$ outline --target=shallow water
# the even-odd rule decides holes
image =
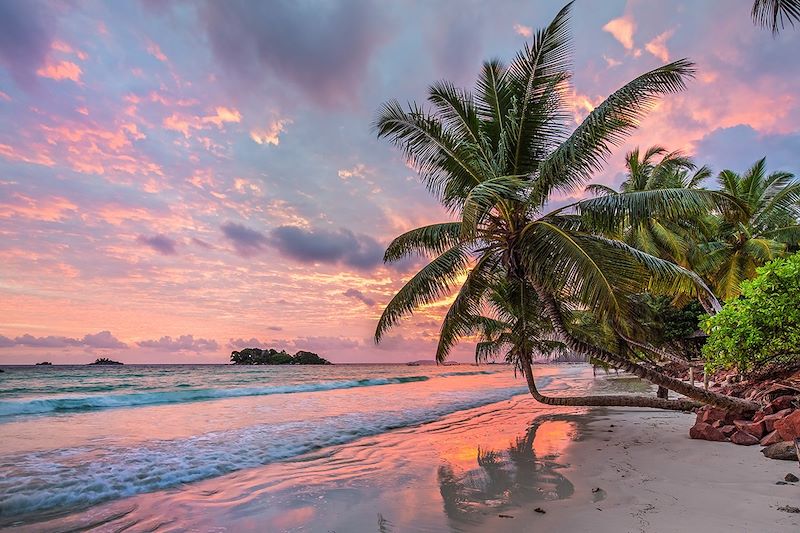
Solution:
[[[572,411],[546,408],[525,398],[524,382],[504,366],[409,367],[394,365],[339,365],[330,367],[135,367],[15,369],[5,374],[0,389],[0,521],[42,530],[84,529],[88,524],[114,531],[125,523],[137,530],[170,529],[224,530],[327,530],[338,511],[342,531],[352,530],[353,520],[370,531],[379,530],[378,513],[404,531],[416,527],[401,516],[409,506],[428,516],[419,523],[448,530],[479,520],[486,509],[502,509],[518,500],[569,497],[571,484],[559,475],[556,459],[565,445],[580,432]],[[586,366],[540,366],[536,372],[545,390],[587,390],[593,382]]]

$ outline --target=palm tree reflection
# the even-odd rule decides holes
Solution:
[[[453,521],[472,522],[480,521],[483,516],[516,507],[528,507],[538,502],[569,498],[573,494],[574,488],[571,482],[557,471],[565,466],[557,461],[560,451],[575,437],[580,418],[573,416],[556,415],[535,420],[524,435],[518,437],[504,451],[477,449],[475,467],[471,469],[456,469],[449,463],[442,464],[438,470],[438,481],[446,515]]]

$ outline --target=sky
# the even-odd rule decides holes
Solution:
[[[335,362],[397,362],[432,358],[445,304],[428,306],[397,327],[379,347],[371,339],[383,306],[420,264],[383,265],[382,252],[396,235],[420,225],[449,220],[396,149],[376,137],[372,124],[381,104],[389,99],[423,102],[428,85],[443,78],[471,88],[483,61],[495,57],[509,61],[535,29],[547,24],[563,4],[555,1],[239,1],[54,1],[0,0],[0,363],[86,363],[102,355],[130,363],[225,363],[232,350],[252,346],[314,351]],[[616,186],[623,180],[623,156],[628,149],[656,143],[691,154],[701,164],[741,171],[766,155],[769,169],[800,172],[800,29],[787,29],[776,37],[751,23],[750,0],[678,1],[639,0],[577,1],[573,8],[574,64],[572,99],[576,124],[611,92],[643,72],[684,56],[697,63],[698,73],[685,92],[662,100],[630,139],[617,150],[593,181]],[[473,347],[465,343],[454,353],[455,360],[472,360]],[[579,189],[561,201],[584,194]]]

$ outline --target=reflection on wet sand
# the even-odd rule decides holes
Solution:
[[[446,461],[438,468],[438,481],[445,512],[452,521],[474,523],[490,512],[501,512],[517,507],[534,505],[538,502],[568,498],[573,494],[574,488],[571,482],[557,471],[566,465],[556,461],[564,449],[577,435],[578,418],[568,415],[553,415],[535,420],[524,434],[518,437],[504,449],[499,450],[487,449],[477,446],[472,468],[458,468]]]
[[[582,409],[544,407],[525,394],[502,402],[453,413],[426,424],[394,430],[341,445],[327,447],[294,458],[177,487],[97,505],[89,509],[22,527],[27,531],[91,530],[96,531],[223,531],[337,531],[480,531],[486,517],[515,513],[513,509],[538,507],[547,501],[569,498],[576,489],[562,473],[569,462],[569,442],[580,438],[591,416]]]

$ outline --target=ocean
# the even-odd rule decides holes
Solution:
[[[404,366],[398,365],[267,366],[193,365],[129,365],[121,366],[8,366],[0,377],[0,525],[18,525],[80,513],[95,506],[150,493],[174,493],[199,482],[221,478],[273,464],[290,462],[363,443],[365,438],[381,436],[438,421],[485,406],[496,406],[527,394],[524,380],[505,365]],[[592,376],[585,364],[537,367],[540,385],[548,389],[589,390]]]

